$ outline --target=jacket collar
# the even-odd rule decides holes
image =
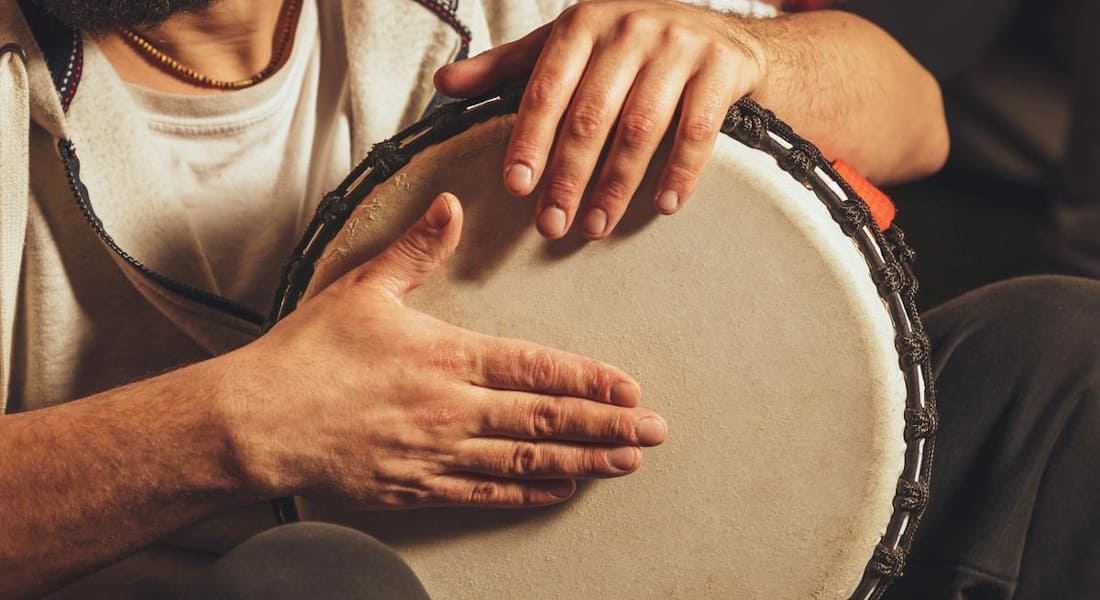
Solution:
[[[348,45],[348,79],[353,118],[352,140],[354,157],[365,157],[373,143],[389,138],[396,132],[418,120],[436,96],[432,80],[435,70],[461,56],[468,48],[469,32],[457,17],[456,10],[459,3],[453,0],[348,0],[342,4],[345,36],[355,42]]]
[[[21,10],[19,3],[14,0],[0,0],[0,45],[15,43],[23,49],[26,55],[26,64],[30,94],[30,107],[32,120],[55,137],[62,138],[68,137],[68,128],[60,98],[56,90],[46,58]]]
[[[28,49],[33,111],[32,120],[59,139],[69,167],[74,167],[92,217],[110,237],[107,241],[124,267],[138,263],[189,288],[214,293],[215,281],[182,204],[159,192],[169,184],[161,178],[164,157],[157,154],[145,132],[145,125],[126,87],[97,46],[43,13],[30,0],[0,0],[0,40],[8,36]],[[352,156],[364,156],[373,142],[386,138],[417,119],[433,99],[432,73],[439,67],[465,53],[469,34],[457,19],[455,0],[346,0],[339,11],[319,11],[340,16],[339,22],[321,23],[327,42],[345,48],[347,81],[352,110]],[[151,302],[161,307],[165,298],[146,293]]]

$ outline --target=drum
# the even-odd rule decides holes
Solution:
[[[483,333],[527,339],[609,362],[635,375],[643,389],[643,404],[660,412],[670,423],[670,440],[645,454],[646,465],[629,477],[584,484],[574,500],[553,508],[530,510],[427,509],[402,512],[351,512],[304,500],[297,504],[304,516],[348,524],[378,537],[407,559],[433,598],[442,600],[639,599],[875,599],[901,571],[928,492],[935,415],[927,338],[914,308],[911,254],[895,227],[881,233],[868,208],[818,151],[769,113],[747,99],[731,107],[713,156],[690,203],[673,217],[661,217],[652,206],[654,182],[646,181],[616,232],[602,242],[586,243],[577,233],[549,242],[535,232],[532,201],[512,198],[504,191],[499,172],[523,88],[514,88],[447,106],[373,150],[339,188],[325,198],[299,247],[288,263],[270,321],[278,320],[352,268],[379,253],[417,219],[440,191],[454,192],[464,205],[463,240],[444,271],[411,295],[408,304],[442,319]],[[294,506],[283,502],[279,509],[290,518]]]

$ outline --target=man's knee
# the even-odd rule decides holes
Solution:
[[[420,600],[429,598],[412,571],[399,556],[376,539],[355,530],[330,524],[307,522],[274,528],[249,539],[227,554],[213,566],[204,581],[185,598],[212,598],[230,600],[273,600],[309,598],[341,599],[346,598],[364,599]]]
[[[937,359],[937,370],[944,369],[946,361],[957,360],[960,352],[967,355],[967,361],[992,369],[1000,376],[1010,376],[1015,370],[1055,370],[1069,367],[1081,368],[1087,365],[1100,365],[1100,286],[1100,282],[1088,279],[1058,276],[1037,276],[1015,279],[988,286],[962,296],[927,313],[926,320]]]
[[[1029,277],[989,286],[965,295],[926,314],[926,324],[933,341],[940,416],[930,502],[911,557],[912,575],[898,583],[894,598],[921,598],[961,593],[998,594],[1022,577],[1023,548],[1038,539],[1030,525],[1053,516],[1057,523],[1078,522],[1093,515],[1077,508],[1067,509],[1051,498],[1068,497],[1092,507],[1095,503],[1095,486],[1073,489],[1078,474],[1096,471],[1088,460],[1100,454],[1100,339],[1100,282],[1062,277]],[[1058,538],[1035,549],[1055,555],[1053,548],[1072,548],[1076,538]]]
[[[1039,429],[1050,430],[1042,435],[1056,435],[1058,426],[1083,404],[1100,401],[1100,282],[1076,278],[1046,276],[1017,279],[985,287],[963,296],[926,314],[926,323],[931,339],[941,425],[939,438],[954,452],[994,438],[1022,443]]]

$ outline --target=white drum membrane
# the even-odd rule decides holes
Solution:
[[[648,183],[632,203],[624,221],[608,240],[586,244],[576,232],[556,243],[543,240],[534,228],[533,199],[510,198],[500,183],[503,154],[514,117],[504,115],[421,152],[360,204],[318,262],[306,298],[381,250],[413,223],[441,191],[455,192],[466,211],[462,242],[446,270],[410,296],[409,304],[438,318],[484,333],[526,339],[603,360],[627,370],[641,382],[644,404],[668,418],[671,437],[662,447],[646,450],[641,471],[626,478],[588,483],[567,505],[538,510],[419,510],[403,512],[351,512],[304,502],[303,515],[348,524],[374,535],[406,557],[435,600],[684,599],[847,599],[854,591],[888,523],[906,447],[903,437],[906,391],[890,315],[871,278],[867,261],[815,194],[778,167],[774,158],[722,135],[696,193],[678,214],[664,218],[652,208],[654,191]]]

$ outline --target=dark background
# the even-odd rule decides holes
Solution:
[[[926,180],[887,190],[899,208],[898,222],[918,253],[917,273],[921,284],[920,303],[925,309],[987,283],[1027,274],[1067,272],[1045,254],[1049,203],[1057,194],[1070,113],[1072,82],[1066,30],[1073,15],[1073,1],[980,0],[851,0],[840,7],[864,16],[890,32],[935,75],[943,87],[952,143],[951,154],[944,171]]]

